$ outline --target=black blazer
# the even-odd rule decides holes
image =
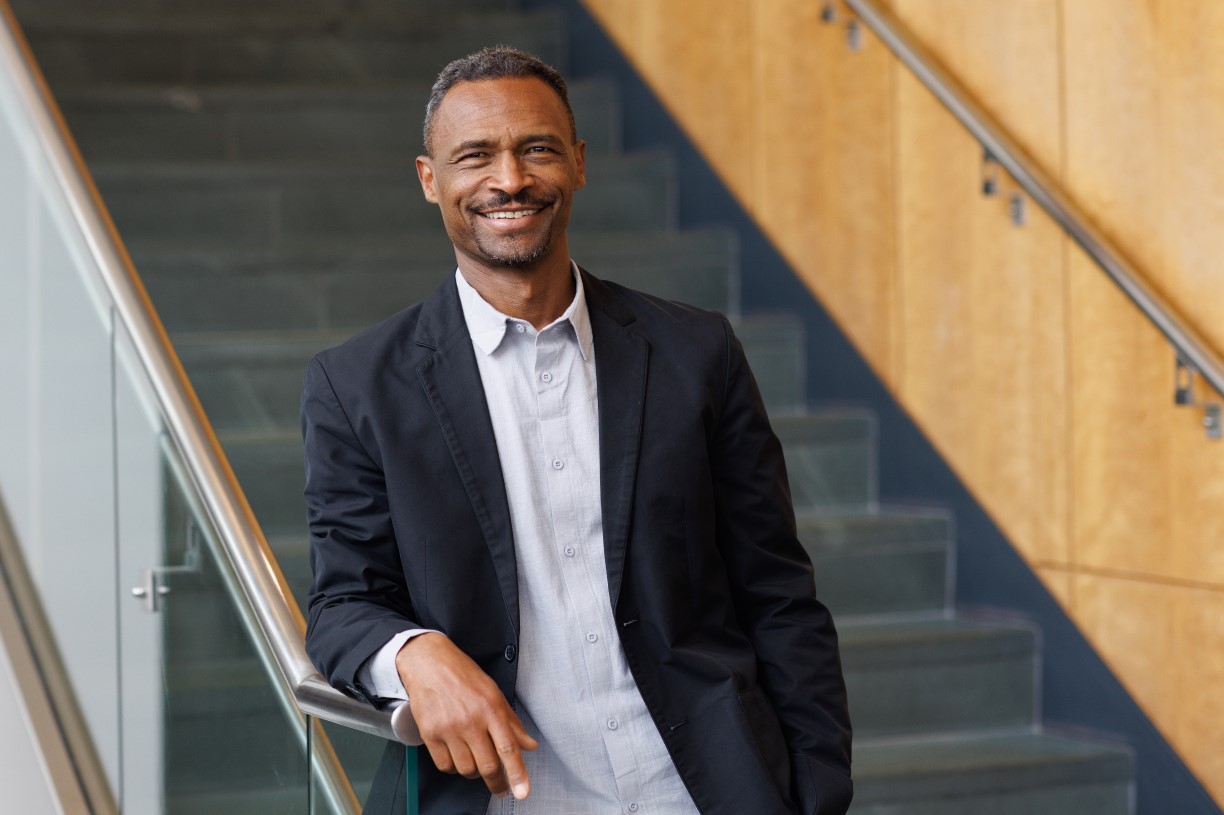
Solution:
[[[797,540],[782,452],[739,344],[723,316],[637,293],[583,273],[597,365],[602,508],[609,593],[627,661],[643,698],[695,803],[704,815],[844,814],[851,797],[849,720],[836,636],[829,612],[815,597],[811,563]],[[495,440],[477,365],[453,278],[427,299],[311,361],[302,406],[314,582],[309,599],[307,649],[328,681],[355,698],[370,698],[355,680],[358,667],[395,633],[415,626],[442,630],[482,667],[513,702],[519,651],[515,546]],[[482,782],[437,772],[421,751],[421,811],[429,815],[484,814],[489,796]]]

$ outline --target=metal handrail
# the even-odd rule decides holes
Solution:
[[[0,69],[12,75],[20,102],[33,120],[54,182],[62,191],[107,291],[117,319],[130,336],[139,362],[149,380],[168,435],[181,459],[210,523],[214,527],[279,672],[302,713],[388,739],[414,745],[422,743],[406,704],[387,712],[349,698],[329,686],[311,664],[304,648],[305,622],[248,503],[107,210],[7,1],[0,0]]]
[[[1219,394],[1224,394],[1224,360],[1160,293],[1156,291],[1110,239],[1094,226],[1086,215],[1017,145],[1004,129],[978,105],[959,83],[946,72],[897,17],[873,0],[843,0],[847,5],[966,128],[982,146],[984,150],[1008,172],[1024,190],[1094,261],[1170,342],[1179,358],[1200,374]]]

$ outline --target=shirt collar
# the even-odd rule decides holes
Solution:
[[[472,340],[475,346],[488,356],[494,353],[502,342],[511,324],[524,322],[499,312],[485,300],[466,280],[457,268],[455,274],[463,314]],[[575,263],[571,261],[576,287],[575,297],[564,313],[546,328],[565,322],[570,323],[584,361],[589,361],[593,347],[593,340],[589,315],[585,297],[582,278]]]

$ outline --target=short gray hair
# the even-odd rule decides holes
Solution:
[[[465,81],[476,81],[515,77],[535,77],[545,82],[555,91],[562,102],[567,115],[573,142],[577,143],[577,127],[569,100],[566,81],[556,70],[529,53],[506,46],[499,45],[484,48],[474,53],[451,62],[441,71],[432,87],[426,107],[423,129],[423,141],[426,154],[432,155],[431,141],[434,116],[444,97],[455,84]]]

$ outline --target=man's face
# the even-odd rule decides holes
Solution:
[[[553,88],[534,77],[459,82],[448,91],[434,114],[430,156],[419,156],[415,164],[426,199],[440,206],[445,227],[461,261],[465,258],[485,268],[530,268],[559,257],[568,264],[568,248],[565,236],[575,191],[585,185],[583,142],[574,144],[565,108]]]

